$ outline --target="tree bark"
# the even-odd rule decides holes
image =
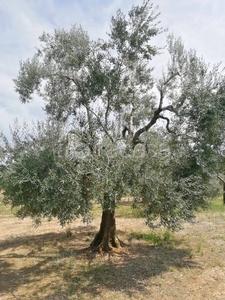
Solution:
[[[218,179],[222,182],[223,188],[223,203],[225,206],[225,180],[221,177],[218,175],[217,174]]]
[[[225,206],[225,180],[223,183],[223,203]]]
[[[117,238],[116,233],[115,210],[104,210],[102,213],[102,217],[99,231],[98,232],[95,236],[95,237],[90,246],[94,251],[105,252],[109,252],[113,250],[113,248],[119,248],[121,247],[121,243],[119,239]]]

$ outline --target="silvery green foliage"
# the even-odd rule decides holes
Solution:
[[[37,224],[42,218],[46,218],[50,219],[57,217],[62,225],[64,225],[79,216],[83,216],[84,220],[88,221],[90,218],[89,212],[91,207],[88,190],[90,183],[83,180],[84,170],[88,168],[88,161],[78,161],[70,158],[67,154],[67,137],[62,129],[62,124],[49,122],[44,123],[38,123],[31,132],[25,125],[21,130],[16,123],[12,131],[12,141],[9,143],[5,137],[5,143],[1,145],[1,149],[4,149],[5,153],[1,158],[2,165],[1,180],[1,185],[4,190],[4,202],[18,208],[17,215],[22,218],[29,216],[33,218]]]
[[[182,220],[191,220],[195,210],[206,205],[206,200],[210,193],[210,178],[218,164],[218,154],[224,150],[224,75],[219,65],[211,67],[192,50],[186,51],[182,40],[169,34],[167,41],[167,49],[170,57],[169,62],[160,79],[154,79],[151,61],[160,51],[153,43],[153,38],[163,32],[157,21],[158,14],[149,1],[145,1],[139,6],[133,6],[127,16],[120,11],[111,19],[111,29],[108,41],[98,40],[93,42],[82,28],[75,25],[68,31],[58,28],[52,35],[44,33],[40,38],[41,45],[32,58],[21,63],[18,77],[14,80],[16,89],[23,103],[29,102],[36,93],[45,100],[45,109],[50,121],[44,124],[39,123],[34,132],[16,126],[12,132],[12,144],[3,136],[1,149],[2,171],[1,184],[5,191],[6,200],[19,207],[19,216],[24,217],[30,215],[38,220],[42,217],[57,217],[63,225],[80,215],[88,219],[92,201],[101,203],[103,210],[114,210],[122,196],[131,195],[135,200],[135,206],[143,206],[148,225],[152,227],[163,225],[173,229],[178,228]]]
[[[152,45],[152,38],[161,32],[155,20],[158,16],[150,2],[146,0],[142,6],[134,6],[126,17],[120,10],[112,20],[111,30],[109,41],[91,41],[86,33],[81,27],[75,26],[68,32],[62,29],[55,30],[53,36],[45,33],[40,37],[41,46],[32,58],[21,63],[19,75],[15,80],[16,89],[23,103],[29,102],[35,93],[44,98],[46,102],[45,111],[55,119],[65,121],[72,117],[77,126],[85,133],[87,139],[96,142],[97,134],[106,134],[113,141],[113,135],[117,129],[121,134],[121,130],[117,124],[121,122],[120,127],[126,125],[127,127],[138,126],[148,119],[155,105],[151,90],[153,86],[152,69],[148,62],[158,53],[158,48]]]
[[[193,150],[185,145],[180,145],[179,149],[175,147],[170,147],[170,141],[168,136],[165,132],[155,131],[151,131],[148,136],[148,142],[151,142],[151,146],[147,152],[140,148],[135,150],[130,157],[126,157],[126,171],[124,180],[130,188],[130,193],[134,198],[134,208],[141,208],[146,219],[149,227],[154,228],[165,226],[171,230],[179,229],[183,221],[192,221],[194,217],[194,212],[200,208],[205,208],[207,204],[206,198],[211,196],[212,187],[207,172],[196,162]]]

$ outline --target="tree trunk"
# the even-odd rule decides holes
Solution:
[[[102,217],[99,231],[98,232],[95,237],[90,246],[94,251],[105,252],[109,252],[115,248],[119,248],[121,247],[121,243],[119,239],[117,238],[116,233],[115,212],[114,210],[106,210],[102,212]]]
[[[223,183],[223,203],[225,206],[225,180]]]
[[[218,179],[222,182],[223,188],[223,203],[225,206],[225,180],[221,177],[218,175],[217,174]]]

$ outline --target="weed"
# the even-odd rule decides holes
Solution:
[[[165,233],[152,233],[154,232],[148,233],[142,233],[132,232],[131,234],[131,238],[136,239],[138,240],[143,239],[150,243],[151,244],[159,246],[166,245],[170,245],[175,243],[175,239],[172,233],[168,231],[163,232]]]
[[[72,232],[71,228],[67,228],[66,231],[66,237],[68,238],[72,237]]]
[[[201,254],[202,256],[203,254],[202,243],[200,242],[197,247],[197,252]]]
[[[191,260],[193,257],[193,252],[190,250],[188,254],[188,256]]]

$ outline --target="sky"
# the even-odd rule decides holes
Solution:
[[[141,4],[142,0],[0,0],[0,118],[0,131],[9,136],[9,126],[13,124],[16,117],[21,125],[25,121],[30,125],[34,121],[44,119],[45,115],[42,109],[43,103],[42,99],[36,97],[30,104],[21,104],[18,94],[14,90],[14,85],[13,80],[17,77],[19,70],[19,62],[33,56],[36,50],[35,47],[40,46],[38,37],[44,32],[51,33],[57,28],[64,28],[68,30],[75,24],[80,24],[89,34],[92,39],[105,38],[110,29],[110,20],[119,8],[125,13],[128,12],[133,5]],[[153,6],[159,6],[160,17],[157,19],[161,21],[162,28],[168,28],[168,32],[173,34],[177,37],[181,37],[185,44],[186,49],[194,48],[199,56],[203,56],[208,63],[212,64],[224,61],[225,66],[225,0],[152,0]],[[164,55],[156,60],[156,68],[157,72],[161,72],[162,65],[166,64],[168,58]],[[157,40],[158,46],[165,46],[166,35],[164,34]]]

